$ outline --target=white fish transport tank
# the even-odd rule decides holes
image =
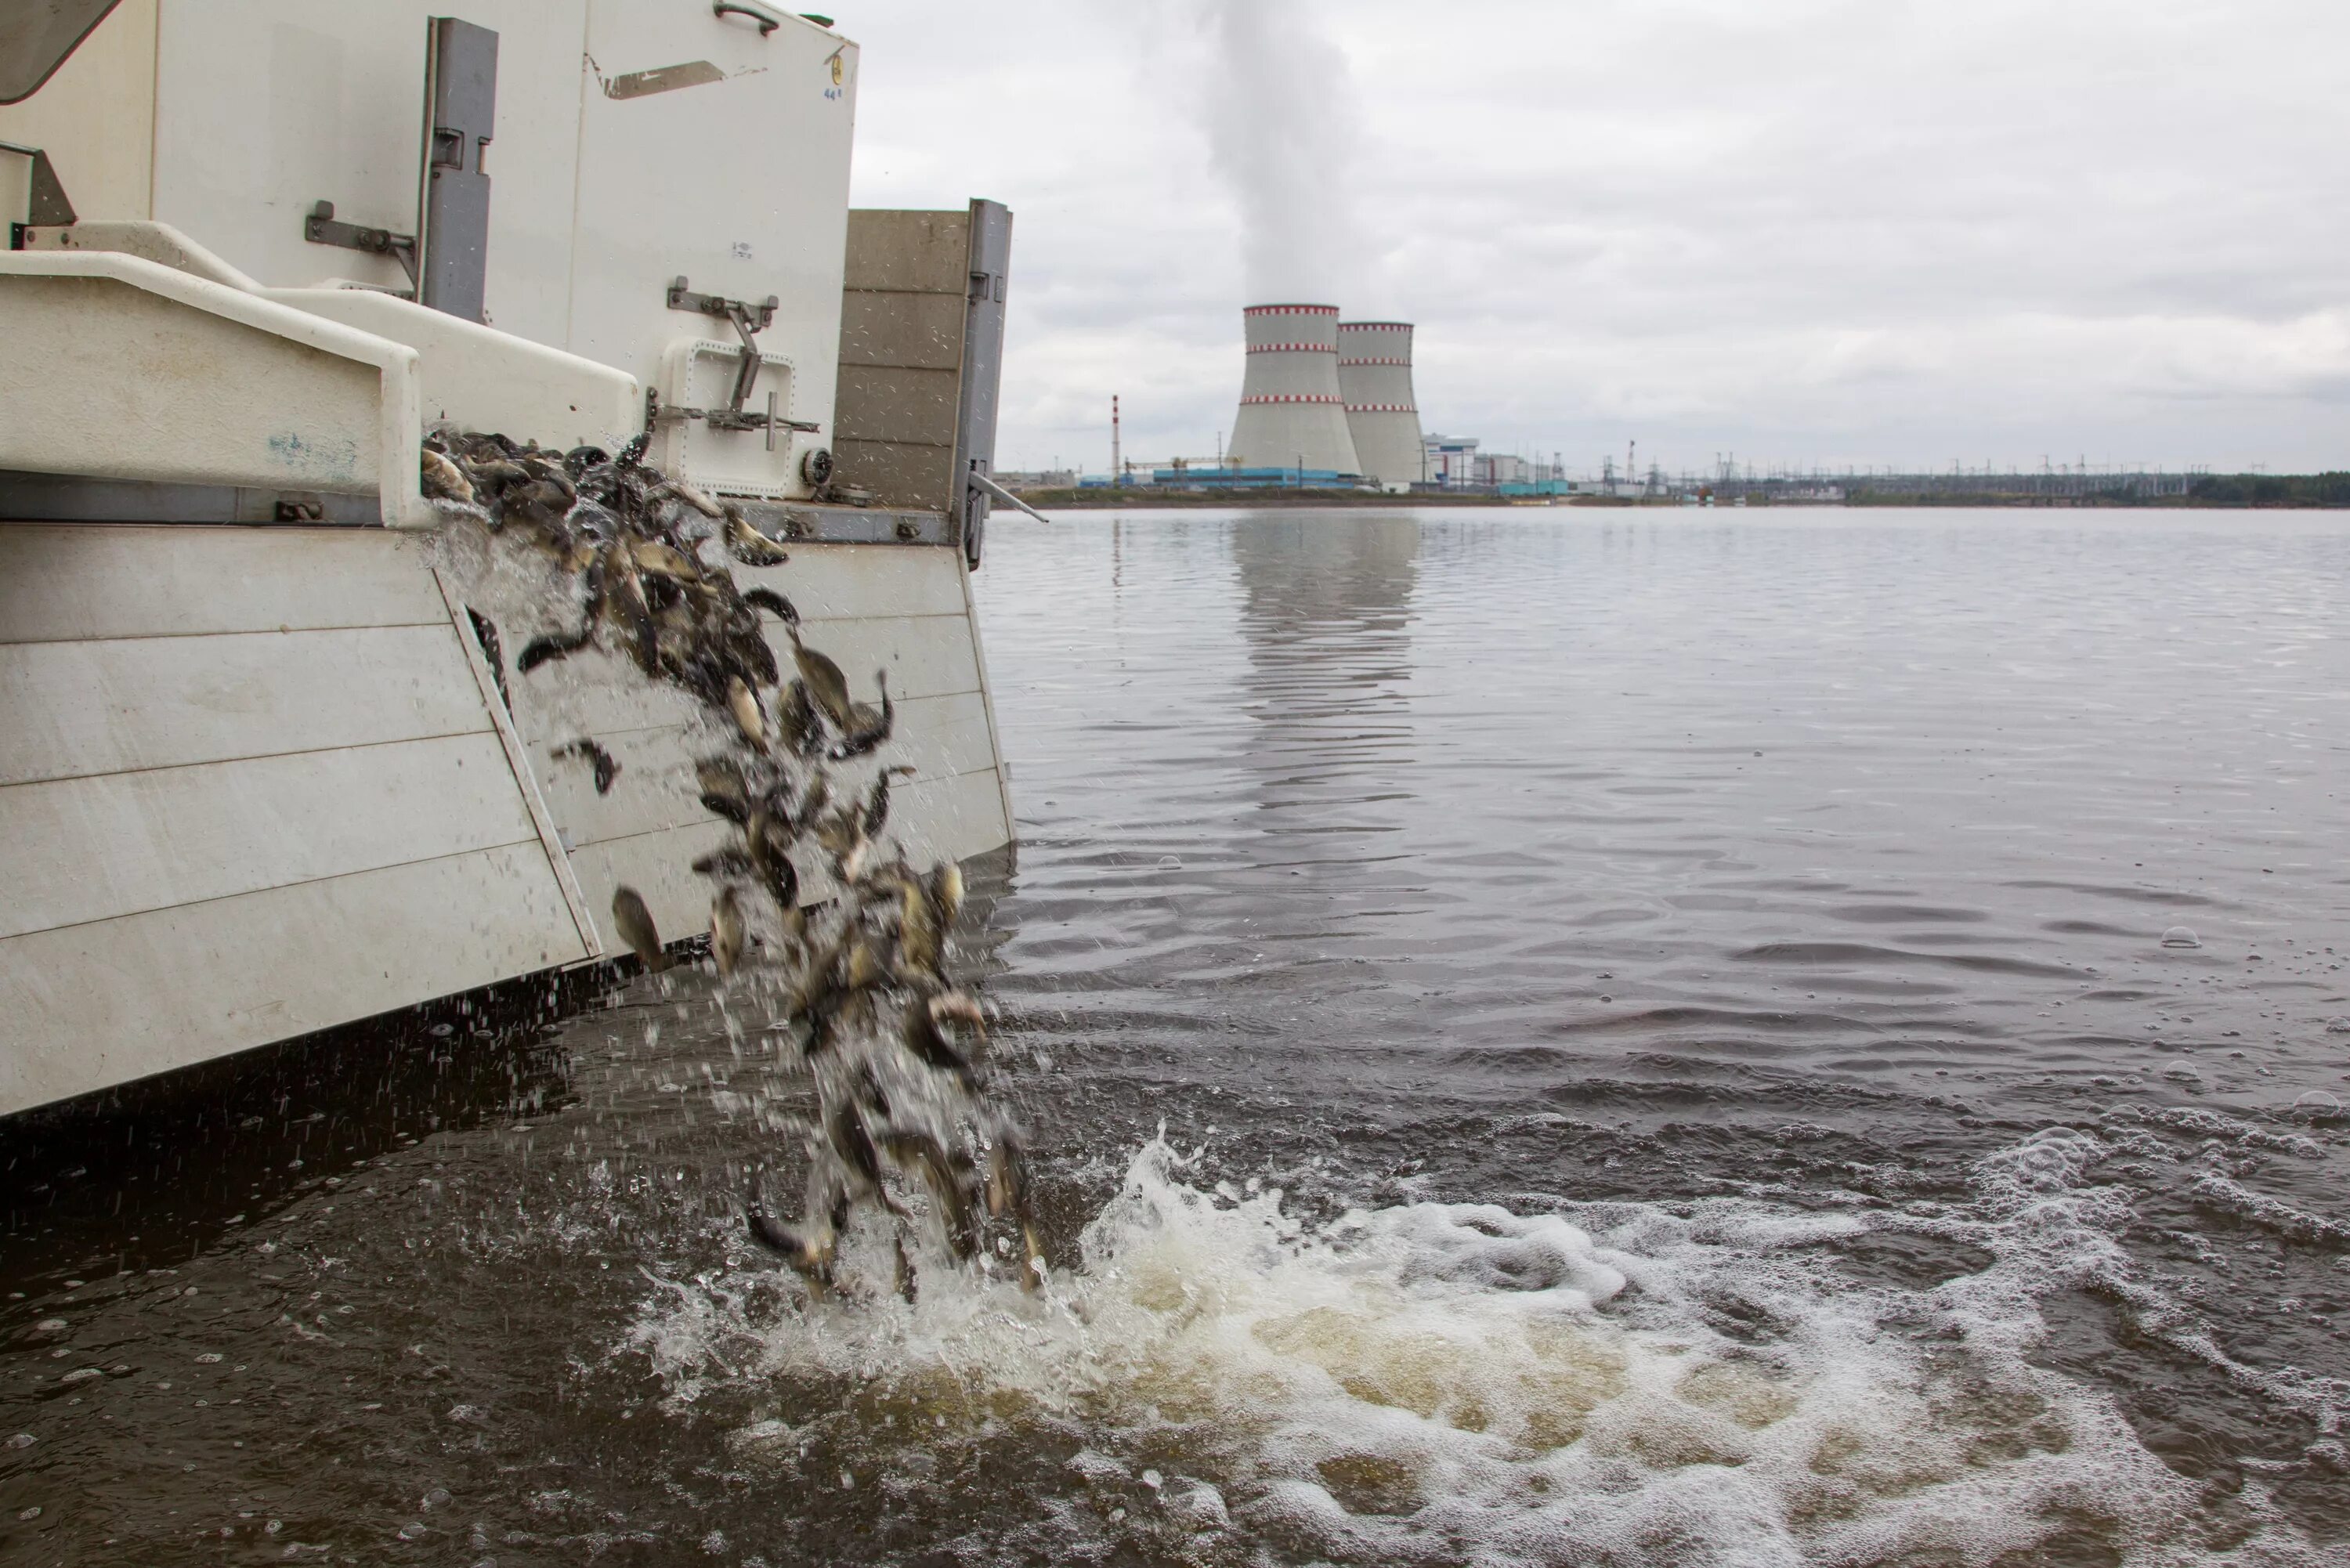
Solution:
[[[1007,846],[1013,820],[972,600],[987,515],[1012,215],[990,201],[947,212],[851,212],[847,201],[860,52],[827,23],[744,0],[480,0],[454,16],[400,3],[326,6],[305,0],[0,0],[0,1115],[9,1115],[359,1019],[626,953],[613,896],[629,886],[671,941],[708,927],[709,886],[691,869],[728,827],[697,803],[692,702],[635,679],[608,650],[518,670],[515,652],[577,612],[536,595],[419,480],[426,435],[494,431],[549,452],[630,450],[765,541],[733,577],[782,597],[868,699],[883,678],[899,719],[891,739],[838,770],[847,789],[894,769],[893,839],[912,860],[962,859]],[[787,628],[769,618],[764,635],[789,668]],[[801,896],[827,896],[823,867],[808,866]]]

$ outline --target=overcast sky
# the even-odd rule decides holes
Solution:
[[[1588,469],[1631,440],[1675,472],[1713,462],[1930,466],[2076,462],[2297,470],[2350,465],[2350,4],[2338,0],[1460,0],[1440,6],[1386,0],[1042,0],[1013,5],[842,0],[841,28],[863,46],[854,198],[859,206],[950,205],[987,194],[1016,213],[1000,467],[1107,463],[1109,396],[1123,395],[1129,456],[1210,455],[1232,423],[1242,369],[1240,306],[1258,298],[1301,298],[1418,323],[1416,383],[1423,426]]]

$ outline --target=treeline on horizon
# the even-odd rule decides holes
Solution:
[[[2350,470],[2303,475],[2241,474],[2201,476],[2191,481],[2185,494],[2145,495],[2122,485],[2064,495],[1992,488],[1975,490],[1915,490],[1846,480],[1844,504],[1855,506],[1993,507],[2315,508],[2350,509]],[[1065,507],[1189,507],[1492,505],[1517,499],[1471,491],[1386,496],[1350,490],[1185,491],[1144,484],[1120,489],[1021,489],[1023,496],[1037,505]],[[1577,506],[1673,505],[1684,503],[1679,495],[1637,498],[1581,495],[1559,498]],[[1773,481],[1742,487],[1752,504],[1768,505],[1776,500]],[[1736,491],[1724,485],[1715,504],[1731,505]]]
[[[1870,485],[1865,482],[1846,486],[1846,504],[1964,506],[2030,504],[2169,507],[2350,508],[2350,470],[2302,475],[2241,474],[2200,476],[2190,483],[2184,495],[2147,496],[2123,486],[2062,496],[1991,489],[1975,492],[1920,492]]]
[[[2309,475],[2237,474],[2204,476],[2190,484],[2187,500],[2191,504],[2221,506],[2298,506],[2350,507],[2350,472],[2336,471]]]

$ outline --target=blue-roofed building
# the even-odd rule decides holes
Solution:
[[[1154,468],[1151,483],[1166,488],[1259,490],[1291,488],[1357,488],[1366,482],[1361,474],[1327,470],[1295,467],[1185,467]]]

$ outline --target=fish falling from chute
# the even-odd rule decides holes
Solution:
[[[859,701],[841,666],[805,640],[799,610],[773,585],[737,586],[733,567],[769,570],[787,564],[789,553],[754,526],[740,507],[647,466],[641,435],[615,454],[588,445],[559,452],[492,435],[435,431],[421,455],[422,486],[447,514],[474,518],[499,550],[556,577],[570,612],[523,646],[512,667],[518,680],[590,649],[611,655],[615,668],[691,695],[707,716],[692,775],[700,805],[732,830],[691,868],[712,884],[710,951],[730,995],[775,1003],[770,1033],[785,1064],[812,1080],[816,1111],[806,1125],[809,1160],[802,1217],[779,1220],[752,1194],[744,1205],[750,1233],[819,1292],[833,1291],[842,1236],[866,1205],[894,1227],[897,1287],[910,1296],[915,1280],[907,1244],[924,1222],[899,1194],[922,1198],[938,1241],[951,1260],[988,1266],[987,1229],[1000,1222],[1024,1288],[1039,1287],[1045,1269],[1016,1127],[985,1093],[986,1011],[948,975],[948,939],[964,900],[961,871],[951,860],[920,870],[888,836],[892,782],[913,770],[894,764],[837,796],[828,766],[870,756],[893,737],[897,715],[884,670],[873,674],[874,702]],[[612,899],[613,927],[650,973],[675,965],[643,896],[622,885]],[[593,738],[580,737],[554,753],[589,763],[599,795],[611,788],[620,766]],[[828,901],[803,903],[803,872],[822,867],[837,888]],[[504,665],[487,619],[473,619],[503,691]],[[780,622],[791,652],[787,667],[766,639],[764,617]]]

